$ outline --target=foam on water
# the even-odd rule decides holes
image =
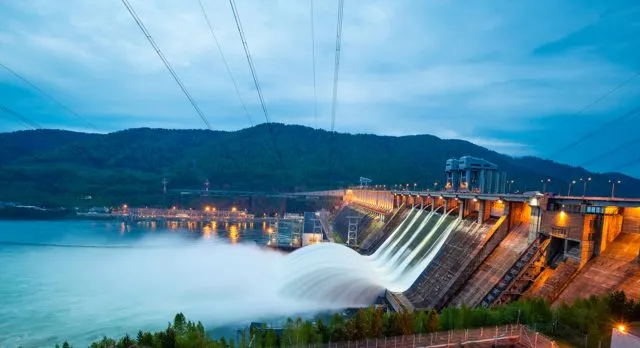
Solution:
[[[326,243],[304,247],[288,255],[247,244],[232,245],[218,240],[189,240],[165,234],[149,233],[124,248],[110,249],[90,248],[8,247],[0,248],[0,264],[4,266],[0,276],[0,317],[11,319],[0,321],[0,346],[35,346],[48,345],[68,339],[77,345],[89,342],[105,335],[135,334],[137,329],[158,329],[178,311],[211,327],[235,324],[246,324],[250,321],[368,305],[386,289],[396,292],[406,291],[434,258],[453,230],[460,226],[461,220],[444,214],[413,210],[373,255],[363,256],[343,245]]]
[[[344,296],[342,301],[330,298],[307,296],[291,296],[283,286],[290,271],[287,255],[253,245],[244,244],[232,245],[224,241],[208,240],[195,241],[164,234],[151,234],[121,248],[0,247],[0,319],[0,347],[33,346],[50,346],[68,339],[74,346],[82,346],[105,335],[118,336],[128,333],[134,336],[138,329],[161,329],[179,310],[190,318],[203,321],[208,328],[247,324],[251,321],[286,317],[367,304],[359,301],[350,302],[359,295]]]

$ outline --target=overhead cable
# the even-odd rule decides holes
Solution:
[[[154,49],[161,60],[178,85],[209,130],[212,130],[212,127],[199,107],[172,67],[156,43],[131,5],[128,0],[121,0],[124,5],[148,41]]]
[[[311,28],[312,58],[313,80],[314,102],[314,125],[317,129],[318,126],[317,113],[317,95],[316,72],[316,68],[315,45],[315,40],[314,7],[314,1],[310,0],[310,10]]]
[[[0,67],[1,67],[25,83],[30,86],[39,93],[50,100],[54,103],[68,112],[83,122],[88,126],[94,130],[98,132],[98,128],[95,126],[84,117],[83,117],[67,106],[59,101],[26,78],[4,64],[0,62]]]
[[[6,113],[7,114],[12,116],[17,119],[22,123],[29,128],[32,128],[36,130],[42,128],[39,124],[25,116],[17,112],[2,104],[0,104],[0,110]]]
[[[204,7],[202,0],[198,0],[199,5],[208,27],[214,42],[221,57],[229,77],[233,84],[235,91],[242,106],[246,116],[251,126],[255,126],[247,108],[236,81],[232,73],[217,37]]]
[[[332,106],[331,123],[331,132],[333,132],[335,128],[335,122],[337,103],[338,84],[341,47],[342,26],[343,18],[343,14],[344,0],[339,0],[338,9],[338,16],[336,36],[335,60],[334,67],[334,73],[333,96]]]
[[[609,122],[602,126],[597,130],[588,134],[569,144],[558,151],[551,156],[553,158],[573,148],[583,142],[591,138],[597,134],[605,128],[607,128],[624,119],[632,115],[634,112],[632,109],[632,111],[617,118]],[[582,114],[586,111],[600,102],[610,95],[631,82],[640,75],[640,72],[637,72],[628,79],[615,86],[602,95],[591,102],[581,109],[575,114],[572,116],[578,116]]]

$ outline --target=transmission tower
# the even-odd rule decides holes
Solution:
[[[366,187],[372,182],[372,180],[368,178],[362,177],[360,177],[360,186],[361,188]]]
[[[296,246],[301,246],[302,244],[302,232],[303,220],[301,221],[292,221],[290,230],[291,232],[291,246],[298,245]]]
[[[347,217],[348,221],[347,240],[347,245],[352,246],[353,246],[357,245],[358,241],[358,229],[359,223],[362,217],[357,215],[355,216],[349,216]]]
[[[313,234],[316,235],[320,235],[320,241],[324,240],[323,239],[324,233],[321,221],[320,222],[319,218],[315,218],[314,220],[313,218]]]

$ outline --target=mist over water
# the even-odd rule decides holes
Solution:
[[[0,277],[0,318],[11,318],[0,323],[0,346],[34,346],[47,345],[67,339],[76,345],[88,343],[103,336],[135,335],[138,329],[161,329],[178,312],[183,312],[189,319],[202,321],[207,328],[245,326],[252,321],[280,319],[290,316],[369,305],[387,289],[396,292],[406,291],[434,259],[453,230],[465,233],[476,233],[481,225],[442,213],[413,209],[372,256],[364,256],[343,245],[331,243],[316,244],[285,254],[259,246],[269,237],[259,227],[230,225],[206,227],[197,232],[172,228],[177,234],[164,229],[157,231],[114,224],[108,225],[73,222],[50,224],[0,222],[1,240],[74,245],[99,245],[103,247],[60,247],[0,245],[0,263],[3,267]]]
[[[287,279],[291,270],[287,255],[255,245],[243,244],[231,245],[227,240],[185,238],[179,234],[159,233],[148,233],[116,243],[100,234],[91,238],[95,231],[88,230],[85,235],[63,235],[54,241],[66,244],[127,246],[122,248],[90,248],[11,246],[0,246],[0,299],[0,347],[51,345],[67,340],[79,347],[105,335],[118,336],[125,334],[135,335],[138,329],[161,329],[180,310],[190,319],[202,321],[207,328],[238,325],[243,326],[252,321],[267,320],[367,304],[363,302],[308,296],[290,296]],[[3,237],[6,228],[24,229],[26,223],[8,223],[0,222]],[[70,222],[67,227],[62,223],[55,228],[77,228],[77,222]],[[16,233],[12,233],[13,241],[19,240]]]

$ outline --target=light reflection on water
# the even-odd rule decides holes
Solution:
[[[0,241],[31,243],[103,246],[128,246],[124,248],[67,248],[0,245],[0,319],[0,347],[29,346],[52,346],[68,338],[74,346],[83,346],[103,335],[118,336],[127,332],[134,336],[138,329],[160,329],[180,310],[193,319],[202,321],[210,328],[247,324],[251,321],[319,311],[332,308],[332,304],[282,298],[277,287],[281,283],[283,254],[255,246],[266,244],[269,239],[266,224],[224,223],[194,224],[174,222],[165,224],[153,222],[126,224],[116,221],[94,221],[18,222],[0,221]]]

